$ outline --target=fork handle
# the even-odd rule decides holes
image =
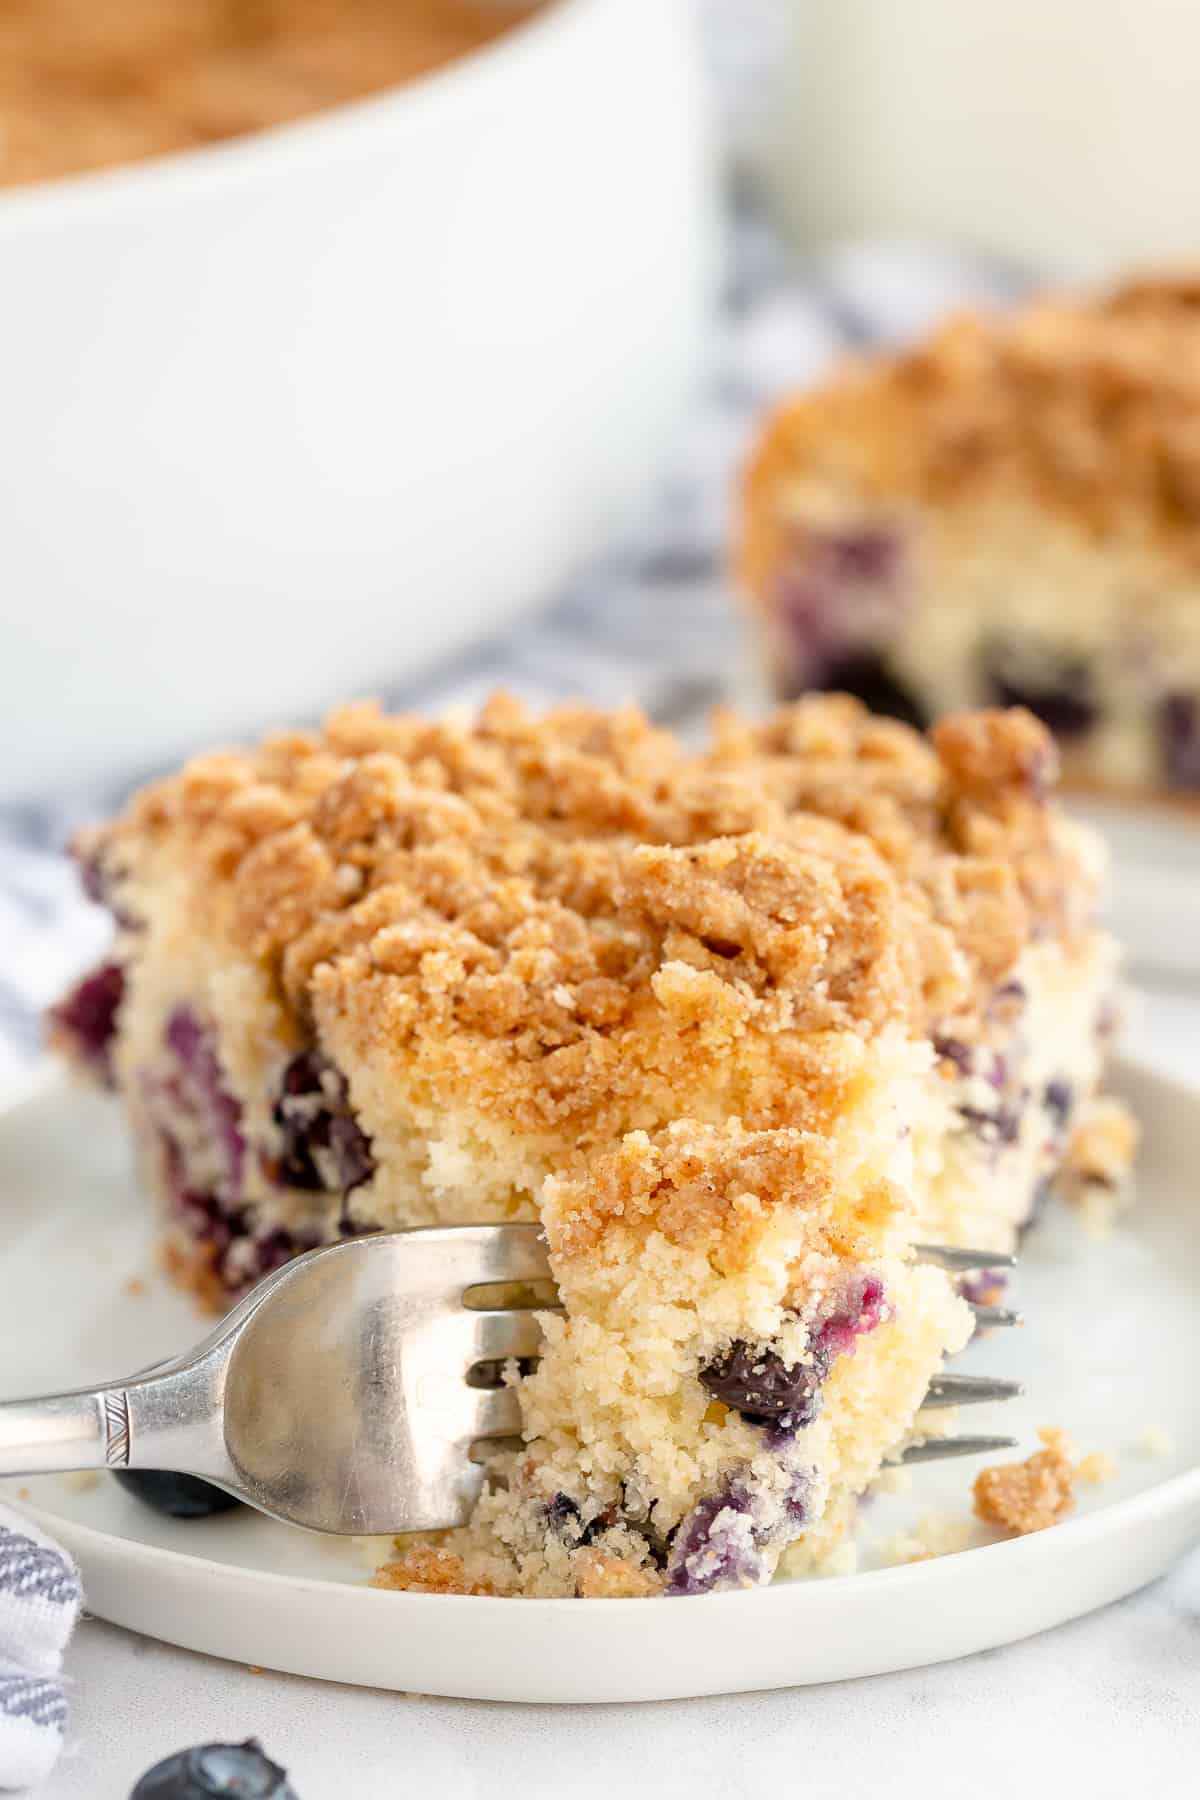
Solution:
[[[79,1391],[0,1403],[0,1475],[10,1476],[127,1466],[129,1458],[129,1401],[124,1387]]]

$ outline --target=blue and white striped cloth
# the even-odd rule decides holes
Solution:
[[[83,1603],[79,1574],[70,1558],[29,1521],[7,1508],[0,1507],[0,1789],[24,1789],[44,1780],[60,1751],[67,1709],[61,1672],[63,1653]]]

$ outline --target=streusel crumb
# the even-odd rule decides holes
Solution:
[[[496,1590],[488,1581],[469,1578],[462,1557],[449,1550],[435,1547],[419,1546],[407,1551],[402,1558],[382,1564],[374,1573],[370,1585],[385,1590],[445,1594],[493,1595]]]
[[[1076,1470],[1067,1434],[1056,1428],[1045,1427],[1038,1432],[1045,1447],[1021,1463],[994,1466],[979,1473],[974,1486],[974,1506],[979,1518],[1020,1536],[1056,1525],[1073,1509]]]
[[[583,1550],[577,1557],[578,1594],[584,1598],[641,1598],[652,1597],[662,1592],[662,1578],[654,1571],[639,1567],[624,1559],[597,1550]]]

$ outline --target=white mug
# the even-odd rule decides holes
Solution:
[[[951,243],[1002,257],[1049,277],[1092,279],[1138,266],[1200,259],[1200,7],[1191,0],[781,0],[790,14],[789,46],[762,148],[780,214],[803,241],[881,236]]]

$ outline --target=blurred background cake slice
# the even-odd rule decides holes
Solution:
[[[813,689],[845,689],[876,710],[918,724],[966,707],[1021,704],[1040,717],[1058,738],[1068,779],[1118,793],[1200,800],[1200,280],[1146,280],[1093,299],[1042,301],[1010,318],[959,317],[907,352],[847,366],[826,385],[785,404],[766,425],[745,477],[737,554],[738,575],[765,628],[774,681],[785,698]]]

